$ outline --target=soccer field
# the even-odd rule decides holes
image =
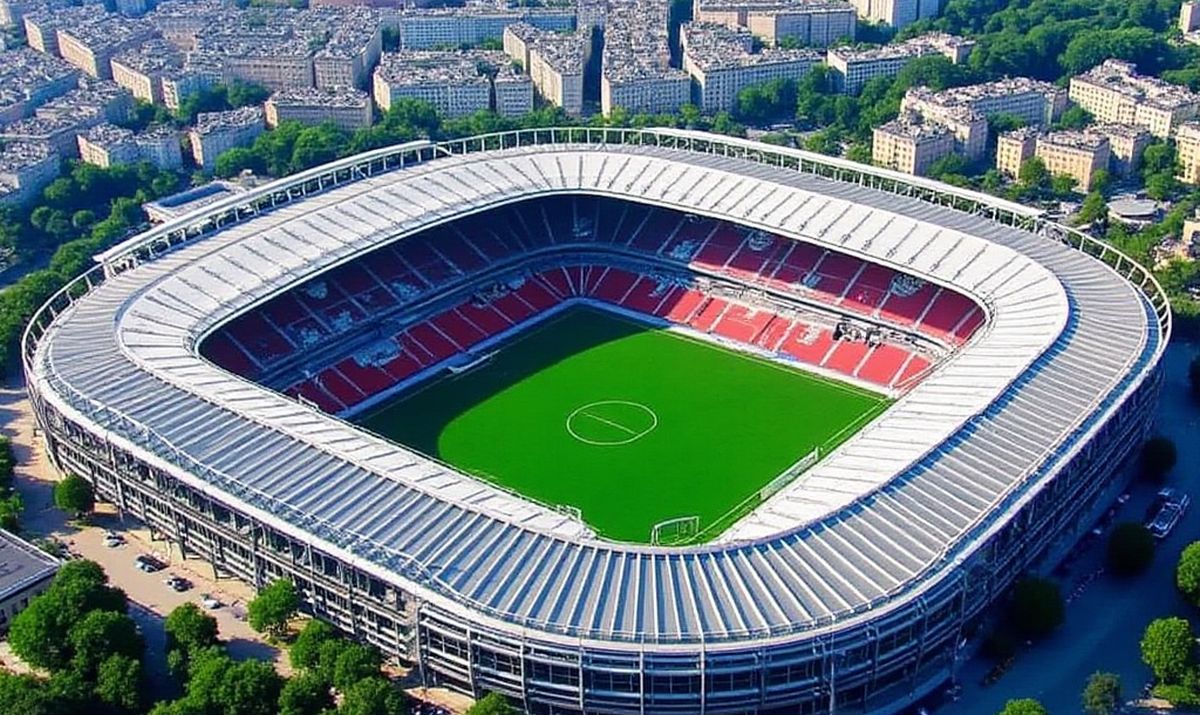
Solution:
[[[577,506],[586,522],[601,536],[620,541],[648,542],[654,524],[677,517],[698,516],[701,540],[712,539],[758,502],[756,495],[764,485],[819,446],[823,454],[883,410],[889,401],[882,396],[645,325],[599,310],[576,306],[513,338],[486,364],[464,374],[441,377],[424,384],[358,421],[366,428],[545,504]]]

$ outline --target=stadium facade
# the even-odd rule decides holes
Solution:
[[[472,694],[501,691],[535,713],[890,713],[910,704],[951,677],[978,616],[1025,569],[1073,542],[1118,489],[1117,470],[1147,435],[1161,382],[1160,360],[1172,327],[1167,301],[1150,274],[1120,254],[1025,207],[921,179],[793,150],[692,132],[668,130],[557,129],[521,131],[440,143],[416,142],[359,155],[288,178],[171,220],[97,257],[99,265],[50,301],[33,319],[22,348],[29,393],[54,464],[93,480],[100,495],[223,573],[257,585],[283,575],[300,585],[309,611],[419,667],[426,681]],[[420,229],[511,202],[551,194],[596,195],[671,207],[835,249],[971,296],[989,317],[966,345],[863,430],[712,543],[674,549],[603,542],[573,517],[494,489],[201,359],[198,343],[220,325],[300,282]]]

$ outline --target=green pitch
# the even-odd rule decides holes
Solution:
[[[421,386],[361,420],[367,429],[446,461],[460,469],[547,504],[575,506],[595,532],[616,541],[647,542],[654,524],[677,517],[698,516],[701,539],[711,539],[756,504],[759,489],[818,446],[825,453],[886,407],[887,400],[878,395],[592,309],[575,307],[517,336],[484,365],[461,375],[448,375]]]

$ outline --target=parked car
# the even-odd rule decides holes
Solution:
[[[113,532],[107,532],[103,540],[104,546],[108,548],[116,548],[122,546],[126,543],[124,537]]]
[[[183,592],[189,590],[194,585],[187,579],[176,575],[172,575],[164,580],[164,583],[173,590],[177,592]]]
[[[163,570],[167,565],[153,556],[142,554],[135,557],[135,566],[140,570],[147,573],[154,573]]]
[[[205,609],[214,610],[219,609],[222,605],[220,601],[212,595],[207,593],[200,594],[200,602]]]
[[[1162,540],[1168,537],[1190,505],[1190,496],[1178,489],[1171,487],[1166,487],[1158,492],[1155,502],[1155,510],[1152,517],[1147,522],[1146,527],[1156,539]]]

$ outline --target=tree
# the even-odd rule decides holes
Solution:
[[[1122,703],[1120,677],[1114,673],[1096,672],[1089,677],[1082,695],[1082,703],[1084,711],[1091,715],[1112,715],[1118,711]]]
[[[486,695],[478,701],[466,711],[466,715],[518,715],[518,711],[510,704],[504,696],[498,693],[493,692]]]
[[[69,637],[73,653],[72,664],[75,669],[90,679],[95,677],[102,663],[111,656],[119,655],[140,661],[144,647],[144,643],[133,620],[127,614],[101,610],[96,610],[88,613],[70,628]]]
[[[1041,638],[1047,636],[1065,620],[1065,607],[1059,588],[1054,582],[1036,577],[1025,577],[1014,586],[1009,612],[1013,625],[1024,636],[1030,638]]]
[[[0,668],[0,703],[4,703],[4,712],[8,715],[56,715],[56,708],[43,682],[34,676],[13,674]]]
[[[1077,215],[1077,222],[1080,224],[1089,224],[1103,219],[1107,214],[1107,203],[1102,193],[1093,189],[1085,198]]]
[[[1037,157],[1032,157],[1022,162],[1019,169],[1018,176],[1019,181],[1028,189],[1033,190],[1041,190],[1049,187],[1050,179],[1050,175],[1043,161]]]
[[[1085,109],[1077,105],[1069,108],[1063,112],[1056,126],[1061,129],[1082,129],[1091,123],[1093,119],[1092,115]]]
[[[93,509],[95,501],[92,485],[86,480],[76,475],[68,475],[55,484],[53,492],[54,503],[60,509],[73,515],[77,518],[81,517]]]
[[[1151,622],[1146,629],[1140,644],[1142,659],[1145,664],[1151,668],[1157,680],[1169,684],[1180,682],[1194,665],[1195,640],[1189,623],[1184,618],[1172,617],[1157,619]]]
[[[1161,482],[1177,463],[1177,450],[1173,441],[1167,437],[1155,436],[1147,440],[1143,445],[1140,455],[1141,470],[1144,477],[1153,482]]]
[[[286,630],[289,620],[296,615],[300,602],[294,584],[286,579],[278,579],[262,589],[248,605],[248,622],[254,630],[260,632],[267,631],[276,636],[281,636]]]
[[[78,560],[64,563],[45,592],[31,601],[29,605],[14,618],[7,638],[15,653],[31,665],[52,670],[62,669],[73,659],[74,651],[71,635],[71,629],[93,611],[124,613],[126,606],[125,593],[107,585],[107,577],[99,566],[92,561]]]
[[[176,677],[181,679],[186,676],[192,655],[218,644],[218,626],[215,618],[201,610],[196,604],[189,602],[176,607],[167,617],[164,625],[166,634],[169,668]]]
[[[320,660],[320,649],[323,643],[340,639],[339,635],[332,625],[319,619],[312,619],[307,622],[289,649],[289,659],[292,666],[297,669],[314,669],[318,667]]]
[[[1152,562],[1155,550],[1155,541],[1148,529],[1140,523],[1132,522],[1124,522],[1117,525],[1109,536],[1107,547],[1107,561],[1109,569],[1118,576],[1131,576],[1143,572]]]
[[[385,679],[377,675],[358,681],[343,694],[342,704],[338,711],[340,715],[401,715],[405,710],[405,700],[401,692]]]
[[[373,647],[356,643],[348,643],[336,659],[332,681],[333,685],[340,691],[344,691],[357,682],[367,677],[379,675],[382,659],[378,650]]]
[[[1146,195],[1153,199],[1160,201],[1168,199],[1174,192],[1177,186],[1177,180],[1172,174],[1166,173],[1157,173],[1149,176],[1145,182]]]
[[[1193,605],[1200,606],[1200,541],[1189,544],[1183,551],[1179,559],[1176,570],[1176,584],[1182,595]]]
[[[1188,375],[1192,397],[1197,400],[1200,400],[1200,354],[1190,361]]]
[[[138,660],[124,655],[116,654],[104,660],[100,665],[97,673],[95,693],[102,701],[124,711],[132,713],[142,712],[142,666]]]
[[[1004,708],[999,715],[1048,715],[1047,711],[1041,703],[1033,699],[1014,699],[1007,702]]]
[[[279,698],[279,715],[318,715],[333,707],[333,699],[328,685],[315,675],[310,673],[305,673],[294,676],[283,685]]]

